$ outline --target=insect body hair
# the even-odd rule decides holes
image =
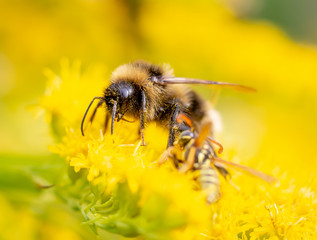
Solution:
[[[111,79],[111,83],[104,91],[104,97],[95,97],[88,107],[83,117],[81,127],[82,133],[84,136],[84,122],[88,111],[94,100],[98,99],[100,100],[94,111],[90,121],[92,121],[97,109],[105,102],[107,115],[106,116],[105,127],[111,117],[111,135],[113,132],[114,122],[122,120],[128,121],[124,116],[130,116],[140,121],[140,133],[142,141],[142,145],[145,145],[144,136],[144,129],[146,124],[153,121],[169,130],[168,146],[171,146],[179,133],[187,129],[186,124],[178,124],[176,119],[179,114],[184,114],[192,120],[194,129],[199,131],[204,122],[212,120],[208,114],[210,109],[206,101],[186,85],[190,84],[197,84],[214,85],[250,89],[241,85],[189,78],[174,77],[172,69],[167,65],[156,65],[145,61],[139,60],[118,67],[112,74]]]
[[[162,125],[166,125],[166,122],[170,120],[168,116],[169,116],[170,107],[174,104],[179,104],[182,106],[181,111],[186,111],[186,103],[190,101],[191,97],[191,94],[189,94],[192,90],[186,86],[182,85],[159,85],[149,80],[153,77],[161,78],[168,77],[173,77],[173,70],[167,64],[161,65],[156,65],[143,61],[139,60],[134,62],[120,66],[112,73],[111,82],[113,84],[119,84],[124,81],[133,83],[134,84],[144,91],[147,97],[146,112],[146,120],[147,122],[155,120]]]

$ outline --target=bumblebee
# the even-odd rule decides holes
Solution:
[[[163,153],[159,162],[159,166],[169,158],[173,160],[175,167],[179,169],[180,172],[184,173],[190,170],[200,172],[197,180],[200,185],[202,190],[206,195],[206,200],[208,204],[216,202],[220,196],[220,184],[219,173],[226,178],[228,172],[224,166],[227,165],[243,170],[266,181],[271,183],[277,180],[273,177],[251,168],[224,160],[218,157],[211,143],[217,144],[220,147],[218,153],[221,153],[223,149],[222,145],[216,141],[208,137],[209,131],[212,123],[206,123],[202,128],[201,132],[198,134],[191,130],[186,130],[181,133],[177,141]]]
[[[103,97],[94,97],[87,109],[82,120],[81,127],[82,135],[84,135],[84,122],[87,114],[92,104],[95,100],[99,101],[92,114],[90,120],[92,122],[98,108],[105,104],[107,113],[105,123],[106,128],[111,118],[111,134],[113,134],[114,122],[122,120],[128,121],[125,117],[133,118],[140,121],[140,133],[142,141],[142,145],[145,145],[144,136],[144,132],[145,124],[153,121],[169,130],[168,142],[167,147],[172,146],[176,135],[189,128],[185,124],[179,125],[176,121],[176,117],[181,113],[189,117],[193,123],[195,129],[200,129],[200,126],[205,122],[211,121],[209,112],[210,108],[208,103],[204,100],[195,92],[186,86],[188,84],[199,84],[216,85],[254,91],[254,89],[237,84],[211,81],[197,79],[174,77],[172,69],[167,65],[156,65],[141,60],[120,66],[112,73],[111,79],[111,83],[104,91]]]

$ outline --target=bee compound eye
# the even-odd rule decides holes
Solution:
[[[120,90],[120,94],[123,98],[127,98],[129,95],[129,90],[126,88],[121,88]]]
[[[125,84],[125,85],[120,87],[118,90],[119,90],[119,94],[121,99],[126,99],[132,96],[133,96],[134,90],[133,86],[129,85],[130,84]]]
[[[155,76],[151,76],[150,81],[157,83],[158,82],[158,78]]]

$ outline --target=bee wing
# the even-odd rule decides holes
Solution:
[[[211,123],[209,122],[203,125],[201,130],[198,136],[195,140],[195,147],[201,147],[210,133],[211,125]]]
[[[260,178],[265,181],[269,183],[273,183],[279,180],[277,180],[277,179],[272,176],[266,174],[262,172],[256,170],[252,168],[235,163],[227,161],[218,157],[215,156],[213,157],[216,163],[217,162],[222,163],[226,165],[229,165],[240,170],[243,170],[255,176]]]
[[[179,84],[198,84],[211,85],[215,85],[223,87],[229,87],[238,90],[246,91],[251,92],[256,92],[256,88],[255,90],[254,88],[242,85],[233,83],[222,82],[212,81],[207,80],[190,78],[174,77],[164,77],[160,79],[156,79],[153,81],[160,85]]]

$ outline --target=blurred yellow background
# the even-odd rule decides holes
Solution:
[[[63,233],[69,239],[72,233],[79,239],[91,239],[91,234],[78,229],[76,217],[71,228],[74,232],[65,232],[65,225],[57,223],[45,203],[61,204],[50,195],[37,190],[34,181],[52,169],[56,172],[48,174],[53,183],[63,165],[61,160],[49,154],[47,147],[52,141],[44,118],[33,119],[27,107],[36,103],[44,91],[46,79],[42,70],[49,68],[58,73],[60,69],[60,59],[66,57],[72,61],[80,59],[85,70],[94,64],[102,65],[106,68],[105,79],[109,77],[113,69],[122,64],[137,59],[143,59],[156,63],[169,63],[174,69],[176,76],[181,76],[239,83],[259,89],[257,94],[249,94],[223,89],[217,98],[216,108],[221,114],[223,122],[223,131],[218,137],[224,146],[228,160],[238,156],[241,162],[268,172],[274,171],[280,175],[284,173],[299,186],[310,186],[316,191],[315,173],[317,169],[315,147],[317,132],[317,80],[317,48],[312,44],[317,42],[315,11],[317,6],[313,1],[304,1],[300,7],[296,1],[280,1],[278,6],[272,1],[248,0],[198,1],[162,0],[158,1],[142,0],[0,0],[0,187],[1,205],[10,217],[0,221],[0,229],[6,229],[6,224],[12,224],[23,215],[29,219],[24,227],[20,224],[16,226],[17,232],[31,230],[28,239],[48,239],[39,232],[44,227]],[[210,98],[213,89],[198,89],[204,97]],[[22,239],[14,235],[0,233],[0,239]],[[298,14],[304,18],[292,17],[296,9],[302,9]],[[26,227],[32,220],[34,228]],[[61,214],[68,214],[60,207]],[[261,166],[257,161],[261,158]],[[274,23],[284,28],[278,28]]]

